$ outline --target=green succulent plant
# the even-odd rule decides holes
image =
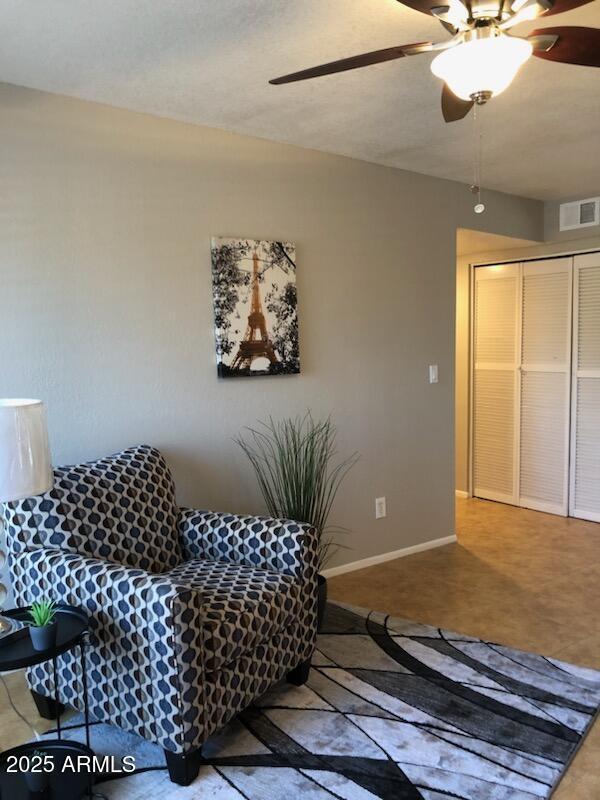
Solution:
[[[54,600],[45,598],[32,603],[29,612],[30,620],[30,624],[35,627],[44,627],[52,623],[54,620],[56,612],[56,604]]]

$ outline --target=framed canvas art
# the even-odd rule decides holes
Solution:
[[[295,246],[288,242],[230,238],[213,238],[211,244],[214,315],[218,374],[222,377],[249,377],[300,373],[298,329]]]

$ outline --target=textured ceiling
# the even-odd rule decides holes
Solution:
[[[472,172],[472,119],[444,125],[439,108],[440,83],[429,71],[430,56],[420,56],[287,86],[270,87],[268,79],[297,69],[374,49],[448,36],[438,22],[390,0],[110,0],[12,0],[0,7],[0,80],[122,107],[281,141],[470,183]],[[483,110],[484,142],[483,186],[545,200],[600,193],[600,70],[552,63],[532,58],[510,88]],[[600,0],[537,25],[600,25]],[[532,24],[517,29],[527,33]]]

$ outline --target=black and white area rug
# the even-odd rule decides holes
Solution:
[[[135,756],[139,772],[98,784],[97,789],[109,800],[206,800],[284,800],[334,798],[341,800],[447,800],[539,800],[550,796],[592,721],[600,703],[600,673],[469,637],[354,607],[330,604],[308,684],[300,688],[282,684],[272,690],[203,747],[205,762],[195,783],[185,788],[170,783],[160,748],[101,723],[92,726],[92,746],[98,755]],[[83,733],[76,721],[68,736],[82,740]]]

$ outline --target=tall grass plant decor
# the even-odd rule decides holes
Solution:
[[[337,550],[344,546],[335,539],[336,535],[347,533],[347,529],[329,524],[328,520],[340,485],[360,456],[357,452],[340,461],[336,447],[336,429],[331,419],[315,420],[309,412],[303,416],[259,422],[257,428],[248,428],[235,440],[246,454],[254,468],[269,514],[275,518],[289,519],[310,524],[315,527],[319,535],[319,569],[321,570]]]

